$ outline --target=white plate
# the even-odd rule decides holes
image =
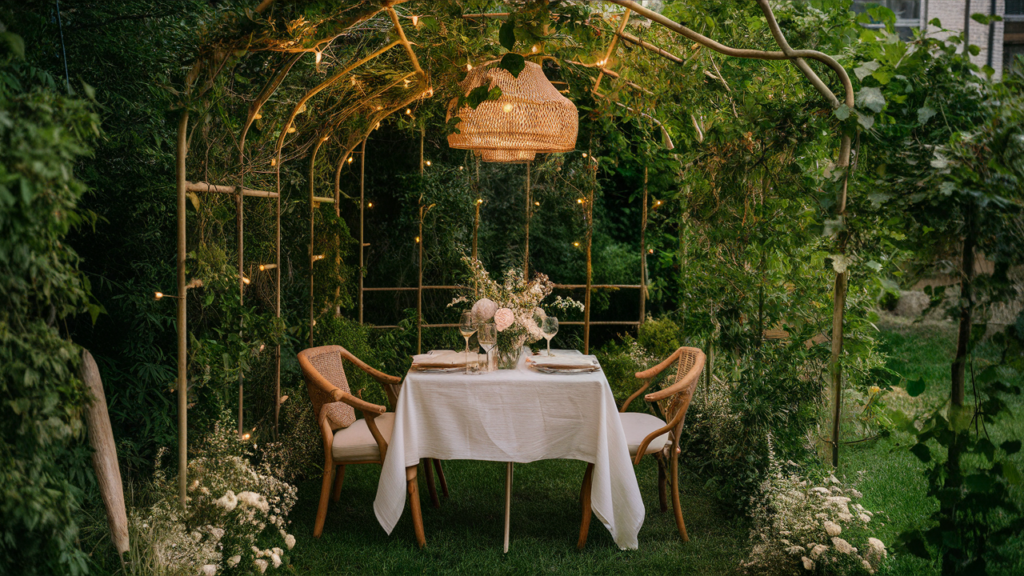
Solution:
[[[412,369],[418,372],[425,373],[443,373],[466,372],[466,366],[461,366],[449,368],[418,368],[413,365]]]
[[[600,371],[600,368],[596,366],[570,369],[559,369],[549,368],[542,366],[534,365],[533,368],[538,371],[547,374],[566,374],[589,373]]]

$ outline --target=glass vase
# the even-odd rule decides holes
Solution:
[[[494,350],[496,357],[497,368],[503,370],[508,370],[515,369],[522,353],[523,339],[506,346],[497,346]]]

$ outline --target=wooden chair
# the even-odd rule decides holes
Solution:
[[[626,399],[620,409],[620,418],[634,466],[639,464],[645,454],[652,454],[658,462],[660,507],[662,512],[667,511],[666,482],[666,459],[669,463],[673,506],[678,530],[683,541],[688,543],[688,537],[680,506],[678,475],[679,438],[685,421],[685,417],[706,361],[706,356],[699,348],[681,347],[654,368],[634,374],[642,382],[642,386]],[[644,396],[645,401],[657,404],[669,422],[647,413],[626,412],[631,402],[648,389],[656,377],[672,364],[676,364],[676,372],[662,389]],[[586,542],[591,514],[590,493],[592,482],[593,464],[588,464],[584,478],[581,494],[583,513],[578,548],[582,549]]]
[[[339,499],[346,465],[372,463],[383,464],[394,423],[394,412],[387,413],[385,407],[367,402],[351,394],[342,361],[347,361],[381,384],[391,405],[396,407],[402,378],[384,374],[367,365],[341,346],[323,346],[303,350],[298,357],[318,426],[323,438],[325,461],[321,495],[313,535],[319,539],[323,531],[330,494],[335,503]],[[418,541],[425,542],[416,478],[415,467],[407,472],[414,526]],[[428,462],[425,466],[431,497],[437,507],[439,504]],[[448,495],[447,485],[439,461],[434,461],[444,494]],[[363,419],[356,420],[355,409],[359,409],[364,415]]]

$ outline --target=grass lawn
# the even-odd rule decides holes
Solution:
[[[427,545],[423,550],[417,548],[408,509],[390,537],[380,528],[372,509],[380,467],[369,465],[348,467],[340,501],[330,506],[323,536],[318,540],[311,538],[320,485],[318,480],[300,484],[300,500],[290,517],[299,543],[293,552],[293,566],[298,574],[620,574],[731,574],[746,553],[747,523],[741,518],[727,518],[702,493],[699,480],[683,477],[682,503],[691,542],[685,544],[680,541],[671,510],[663,514],[658,510],[657,467],[651,458],[637,469],[647,512],[637,551],[620,551],[600,521],[593,518],[586,550],[576,550],[580,518],[578,495],[586,464],[573,461],[548,461],[516,465],[509,554],[502,554],[505,467],[503,463],[460,461],[444,462],[451,497],[438,510],[432,507],[422,477],[420,481]]]
[[[908,450],[915,440],[909,434],[897,434],[892,437],[874,442],[848,446],[841,452],[839,472],[852,479],[861,471],[865,472],[860,488],[864,494],[863,505],[868,509],[882,512],[872,524],[877,537],[890,546],[902,530],[922,524],[937,507],[937,502],[926,498],[927,483],[923,475],[924,465]],[[931,408],[945,404],[950,392],[950,365],[955,350],[956,334],[952,324],[927,323],[911,324],[892,322],[882,326],[885,345],[891,358],[890,367],[909,378],[923,378],[927,385],[926,392],[915,401],[919,408]],[[997,445],[1004,440],[1024,438],[1024,420],[1019,416],[1024,403],[1019,396],[1009,402],[1014,415],[1005,417],[989,429],[992,441]],[[939,574],[938,565],[904,554],[891,555],[882,573],[897,575]],[[1007,551],[1014,559],[1014,565],[1001,574],[1024,574],[1024,537],[1017,537]],[[977,351],[975,366],[976,375],[998,355],[992,347],[983,344]],[[1024,490],[1017,486],[1014,493],[1018,505],[1024,505]],[[1018,453],[1013,457],[1018,466],[1024,466],[1024,455]],[[968,402],[971,402],[971,385],[968,379]],[[899,401],[908,401],[905,395]]]

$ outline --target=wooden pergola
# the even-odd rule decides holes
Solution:
[[[340,183],[342,168],[352,160],[356,147],[361,147],[359,237],[359,266],[365,266],[365,142],[380,122],[420,100],[435,95],[427,72],[422,68],[395,7],[409,0],[383,0],[379,6],[366,7],[349,17],[347,28],[335,26],[329,35],[308,46],[284,44],[267,48],[288,54],[250,106],[238,142],[240,163],[245,165],[245,140],[252,123],[261,117],[260,110],[282,84],[297,61],[312,52],[319,63],[321,51],[351,27],[386,13],[398,38],[338,70],[302,96],[281,125],[272,160],[277,188],[271,192],[246,188],[243,174],[234,185],[189,181],[186,171],[189,118],[187,106],[179,116],[176,161],[177,215],[177,281],[179,473],[179,501],[185,506],[187,465],[187,290],[202,283],[186,279],[186,199],[188,193],[228,193],[236,197],[239,289],[244,293],[244,198],[273,199],[275,211],[275,262],[260,264],[260,270],[274,272],[275,316],[281,318],[281,180],[282,152],[297,118],[311,98],[351,77],[353,71],[396,48],[401,48],[412,70],[327,118],[315,131],[309,164],[310,238],[309,262],[310,272],[322,257],[314,253],[315,213],[323,204],[333,204],[336,217],[340,215]],[[601,62],[587,66],[599,70],[592,92],[597,98],[606,98],[599,91],[603,77],[619,78],[619,74],[606,65],[615,52],[619,38],[678,65],[687,62],[668,51],[625,32],[631,14],[637,14],[716,52],[738,58],[790,61],[833,108],[839,107],[841,101],[810,67],[807,60],[816,60],[831,69],[841,80],[843,91],[842,103],[854,107],[853,86],[846,72],[834,59],[818,51],[792,49],[782,33],[767,0],[757,0],[780,51],[767,51],[730,48],[629,0],[607,0],[625,8]],[[584,346],[589,353],[589,327],[600,324],[635,325],[643,322],[646,297],[646,265],[645,234],[648,214],[647,171],[645,167],[640,236],[641,264],[639,285],[596,285],[592,283],[591,247],[593,218],[594,186],[586,200],[586,284],[556,286],[560,288],[585,290],[584,321],[572,323],[584,326]],[[837,463],[842,377],[839,361],[843,343],[843,320],[848,272],[841,272],[835,276],[831,363],[833,426],[831,442],[833,465]],[[639,289],[639,317],[638,321],[596,322],[590,320],[591,291],[606,288]],[[417,291],[417,349],[422,347],[422,328],[451,326],[448,324],[423,324],[422,295],[424,290],[459,288],[454,286],[428,286],[423,284],[424,242],[418,244],[418,283],[416,287],[364,287],[361,273],[359,281],[359,322],[363,322],[363,293],[370,291]],[[208,58],[197,61],[187,79],[185,92],[201,96],[209,91],[232,53],[221,48]],[[328,142],[339,142],[342,152],[334,173],[333,195],[318,197],[313,176],[319,150]],[[843,182],[837,203],[837,218],[845,219],[851,136],[842,134],[836,166],[843,174]],[[280,345],[274,350],[274,428],[276,436],[280,407]],[[529,268],[529,224],[532,213],[528,163],[525,197],[526,247],[524,270]],[[352,131],[344,123],[358,114],[365,116],[364,128]],[[617,105],[651,121],[666,134],[660,120],[615,101]],[[310,343],[314,329],[313,273],[310,277]],[[238,426],[242,430],[244,387],[240,377]],[[504,18],[509,13],[467,14],[463,18]],[[254,11],[259,15],[274,6],[274,0],[262,0]],[[839,253],[845,253],[848,233],[840,231],[837,238]],[[480,208],[476,203],[473,251],[475,257]],[[419,170],[423,173],[423,130],[421,126]],[[421,240],[426,206],[418,207]],[[641,86],[626,82],[631,89],[646,92]],[[196,86],[205,70],[205,81]]]

